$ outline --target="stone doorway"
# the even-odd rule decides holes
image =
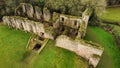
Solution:
[[[33,48],[33,50],[38,51],[41,47],[42,45],[37,43]]]

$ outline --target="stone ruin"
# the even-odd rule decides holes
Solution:
[[[17,16],[4,16],[3,18],[4,24],[7,24],[10,28],[14,28],[18,29],[23,30],[26,32],[31,32],[37,35],[42,36],[45,38],[53,39],[53,35],[52,34],[53,28],[43,26],[45,25],[43,24],[42,23],[33,21],[26,18],[21,17]]]
[[[103,48],[98,44],[92,43],[94,42],[90,42],[80,39],[82,40],[74,40],[67,36],[63,35],[59,36],[56,40],[56,46],[69,50],[77,54],[77,55],[82,57],[86,59],[89,63],[91,65],[94,67],[96,67],[99,62],[101,56],[103,52]]]
[[[86,9],[83,13],[81,17],[74,16],[62,14],[54,12],[51,14],[49,10],[47,8],[43,8],[43,12],[40,7],[36,6],[34,8],[31,4],[21,3],[15,10],[15,12],[16,16],[4,16],[3,19],[4,24],[8,25],[10,29],[11,28],[14,28],[25,31],[26,32],[31,32],[37,35],[38,35],[37,38],[34,38],[30,39],[30,41],[27,46],[28,46],[28,49],[38,50],[38,53],[44,48],[45,44],[44,45],[44,40],[41,41],[41,39],[39,41],[38,38],[46,39],[51,39],[56,41],[56,46],[59,47],[66,49],[75,53],[81,57],[82,57],[89,61],[89,64],[93,66],[94,67],[96,67],[100,60],[100,58],[103,52],[104,48],[103,48],[99,45],[95,43],[82,40],[82,39],[85,35],[89,19],[90,16],[92,12],[90,9]],[[43,48],[41,49],[37,49],[41,47]],[[34,44],[30,43],[33,42]]]

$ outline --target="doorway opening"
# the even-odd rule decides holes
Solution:
[[[33,50],[37,51],[41,48],[41,44],[36,44],[33,48]]]

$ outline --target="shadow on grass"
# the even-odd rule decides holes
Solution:
[[[28,66],[30,67],[33,63],[37,56],[37,55],[34,51],[30,51],[26,50],[25,53],[24,53],[22,58],[21,61],[23,65]]]

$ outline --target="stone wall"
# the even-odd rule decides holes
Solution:
[[[21,3],[15,10],[15,15],[20,16],[26,17],[29,18],[33,18],[34,20],[34,16],[37,16],[36,14],[39,14],[37,12],[37,8],[35,8],[36,10],[34,13],[34,9],[32,5],[27,3]],[[38,17],[36,17],[36,18],[37,18]]]
[[[17,7],[15,10],[15,15],[18,16],[26,17],[30,19],[32,19],[38,21],[44,21],[42,20],[49,22],[51,19],[51,15],[50,11],[46,8],[43,8],[43,12],[42,9],[40,7],[36,6],[32,6],[31,4],[27,3],[22,3],[18,6]]]
[[[33,6],[29,4],[23,3],[21,3],[16,9],[15,13],[17,14],[15,15],[24,16],[28,18],[31,18],[35,20],[47,22],[51,22],[50,23],[52,22],[54,29],[61,28],[61,25],[63,25],[77,30],[78,32],[77,33],[75,32],[77,34],[77,38],[83,38],[85,35],[88,23],[89,17],[91,12],[87,9],[85,10],[82,16],[82,17],[68,15],[56,13],[57,12],[53,12],[53,14],[51,14],[49,10],[47,8],[43,8],[43,12],[40,8],[41,7],[35,6],[35,9],[33,9]]]
[[[89,19],[90,16],[92,12],[90,8],[89,10],[89,8],[84,11],[82,15],[82,17],[77,16],[73,16],[69,15],[61,14],[55,12],[51,13],[49,9],[48,11],[48,9],[44,7],[42,12],[41,8],[40,10],[40,7],[36,6],[35,7],[29,4],[25,3],[21,3],[16,9],[16,12],[15,10],[16,15],[21,16],[25,16],[25,17],[40,21],[48,22],[52,23],[52,24],[55,29],[61,27],[61,25],[67,26],[71,28],[75,29],[79,32],[77,32],[77,36],[75,37],[79,38],[83,38],[85,35]]]
[[[87,27],[88,25],[89,18],[92,12],[92,9],[88,8],[83,12],[82,17],[82,24],[80,26],[78,33],[77,38],[83,38],[85,36]]]
[[[53,39],[55,37],[51,34],[53,33],[47,32],[47,29],[46,31],[45,27],[42,23],[33,21],[31,20],[27,20],[29,19],[17,16],[4,16],[3,19],[4,24],[8,25],[10,28],[14,28],[26,31],[27,32],[31,32],[36,34],[40,36],[43,35],[44,35],[44,39],[45,38]],[[51,30],[51,32],[52,32],[52,31]]]
[[[55,12],[54,11],[52,15],[49,10],[47,8],[43,8],[43,12],[40,7],[36,6],[34,7],[30,4],[22,3],[16,8],[15,12],[17,16],[4,16],[3,19],[4,24],[8,25],[10,28],[14,28],[26,31],[27,32],[31,32],[40,36],[44,36],[44,38],[53,39],[56,32],[53,30],[60,28],[64,26],[66,28],[70,29],[69,31],[65,30],[63,33],[66,31],[67,32],[72,32],[68,34],[72,35],[72,33],[76,33],[77,30],[77,34],[76,36],[75,34],[75,39],[79,39],[80,40],[73,40],[70,38],[66,36],[59,36],[56,40],[56,46],[61,47],[74,52],[78,55],[84,58],[89,61],[90,64],[94,66],[92,67],[96,67],[98,63],[103,52],[103,48],[99,46],[96,44],[92,44],[88,42],[83,41],[81,40],[85,35],[89,19],[90,15],[91,15],[92,11],[91,9],[87,9],[83,12],[82,17],[73,16],[69,15],[61,14]],[[33,21],[28,19],[35,19],[34,20],[40,21],[43,23]],[[50,25],[49,25],[48,24],[52,23],[51,27]],[[57,30],[58,33],[61,31]],[[24,17],[19,17],[22,16]],[[22,18],[25,17],[27,18]],[[47,25],[45,25],[46,23]]]
[[[46,8],[44,8],[43,11],[43,17],[44,21],[50,22],[51,18],[51,16],[50,11]]]
[[[57,21],[53,24],[54,26],[54,28],[59,28],[59,26],[64,25],[74,29],[77,29],[78,31],[77,36],[76,37],[80,39],[84,37],[86,32],[87,27],[89,19],[90,16],[92,12],[91,9],[87,8],[89,9],[87,9],[83,12],[82,17],[75,16],[67,15],[63,14],[65,15],[61,14],[56,14],[56,16],[60,16],[55,20]],[[54,18],[54,17],[53,16],[53,18]]]
[[[38,21],[42,20],[42,12],[40,7],[36,6],[35,7],[35,14],[34,15],[37,21],[38,19]]]
[[[89,61],[89,64],[92,65],[94,66],[92,67],[96,67],[100,60],[100,58],[102,54],[104,49],[97,44],[92,43],[83,41],[84,40],[73,40],[70,38],[64,35],[59,36],[56,40],[56,46],[69,50],[84,58]]]
[[[82,24],[82,19],[80,17],[72,16],[68,15],[70,16],[66,15],[60,15],[59,20],[59,22],[63,23],[63,25],[69,26],[69,27],[77,29],[79,28],[80,24]]]

